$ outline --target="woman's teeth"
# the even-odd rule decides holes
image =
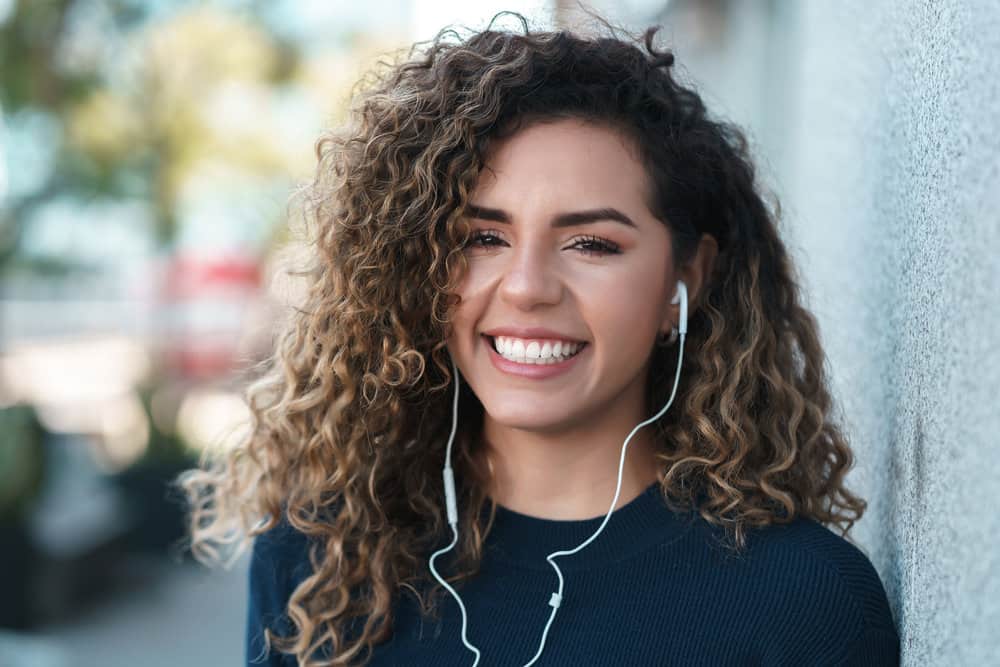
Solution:
[[[492,338],[493,345],[498,354],[511,361],[522,363],[543,365],[558,363],[573,356],[578,353],[585,343],[553,340],[527,340],[501,336]]]

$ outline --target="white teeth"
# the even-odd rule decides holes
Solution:
[[[500,336],[493,338],[494,347],[499,354],[507,359],[521,363],[530,364],[546,364],[557,363],[571,357],[581,348],[583,344],[566,341],[540,341],[534,340],[526,341],[522,339]]]

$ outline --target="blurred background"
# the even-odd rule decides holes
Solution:
[[[275,260],[287,233],[288,198],[314,169],[313,144],[322,129],[343,121],[352,85],[379,57],[454,23],[478,28],[502,8],[523,12],[540,27],[586,28],[577,3],[407,0],[0,0],[0,667],[242,665],[247,558],[227,570],[208,571],[177,547],[183,533],[181,506],[165,484],[207,449],[235,443],[248,420],[241,393],[248,366],[266,356],[288,292]],[[1000,205],[1000,8],[994,2],[906,1],[815,3],[769,0],[617,0],[588,5],[631,31],[661,23],[660,43],[675,48],[681,74],[697,86],[711,109],[747,128],[762,183],[782,202],[781,228],[798,265],[809,305],[820,322],[833,387],[858,458],[850,483],[870,507],[853,532],[884,580],[903,639],[905,665],[998,664],[1000,521],[987,508],[1000,497],[998,310]]]

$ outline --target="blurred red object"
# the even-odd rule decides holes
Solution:
[[[221,256],[208,256],[180,255],[174,258],[168,268],[165,294],[169,300],[182,300],[188,298],[201,298],[207,293],[217,292],[221,289],[232,289],[239,293],[250,291],[259,291],[262,280],[262,270],[256,257],[230,254]]]
[[[167,265],[161,295],[162,306],[166,317],[163,350],[168,365],[173,372],[192,379],[208,379],[224,375],[233,369],[237,362],[236,355],[250,308],[262,298],[263,271],[260,258],[250,254],[230,252],[211,254],[180,254],[173,257]]]

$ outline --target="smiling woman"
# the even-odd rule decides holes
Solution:
[[[673,265],[668,227],[651,212],[650,185],[632,138],[604,123],[571,118],[533,122],[492,146],[467,210],[472,232],[466,247],[467,267],[459,288],[449,349],[469,387],[483,405],[482,454],[492,466],[490,497],[505,507],[530,515],[564,519],[585,519],[606,512],[616,489],[619,449],[608,444],[622,441],[631,428],[649,415],[645,392],[656,335],[668,333],[678,318],[678,306],[670,305],[674,284],[682,278],[694,299],[715,259],[718,244],[708,233],[685,268]],[[635,498],[657,478],[655,437],[646,429],[630,444],[627,473],[622,481],[621,504]]]
[[[522,31],[488,28],[462,39],[450,30],[387,70],[358,98],[351,126],[320,140],[317,176],[308,193],[313,254],[308,295],[277,347],[266,375],[247,391],[254,424],[247,442],[179,479],[191,502],[192,550],[205,563],[218,559],[220,546],[253,544],[246,639],[248,665],[897,665],[900,643],[880,577],[847,532],[867,507],[843,485],[853,453],[834,420],[815,318],[801,306],[795,272],[757,185],[742,131],[710,117],[698,95],[674,78],[672,53],[654,47],[655,28],[641,39],[531,31],[522,19]]]

